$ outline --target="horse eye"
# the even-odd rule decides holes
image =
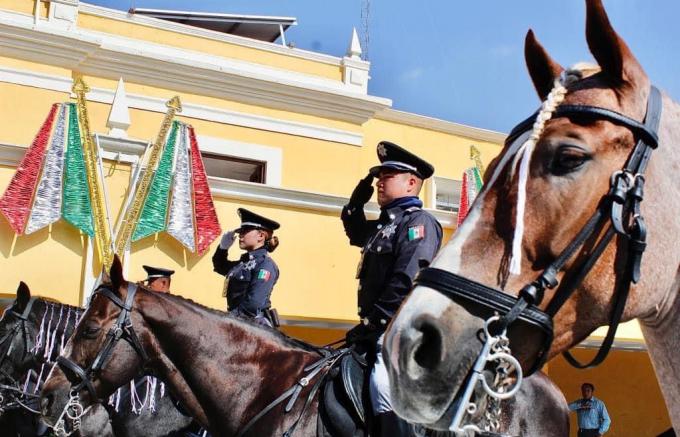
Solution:
[[[577,170],[584,165],[587,161],[591,159],[590,157],[583,149],[571,146],[567,146],[563,147],[560,147],[555,154],[551,164],[551,172],[556,175],[564,175]]]
[[[82,336],[86,338],[92,339],[96,338],[99,331],[100,331],[100,327],[92,325],[88,325],[90,326],[85,326],[82,332]]]

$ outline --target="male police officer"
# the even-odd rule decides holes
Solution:
[[[384,333],[387,325],[412,287],[412,282],[422,262],[429,263],[439,249],[442,237],[442,227],[431,214],[423,210],[418,196],[424,180],[433,175],[434,169],[430,164],[395,144],[383,140],[376,148],[381,164],[370,169],[369,174],[355,187],[348,204],[343,209],[341,217],[351,245],[362,247],[362,256],[357,275],[359,282],[358,300],[361,323],[347,333],[348,342],[371,344],[375,349],[375,361],[370,380],[370,395],[374,413],[382,436],[407,435],[408,429],[407,424],[393,413],[390,398],[388,377],[381,352]],[[382,212],[377,220],[367,220],[362,207],[371,197],[374,190],[371,182],[374,177],[378,178],[378,202]]]
[[[176,272],[172,270],[145,265],[142,266],[147,273],[147,287],[151,290],[166,293],[170,293],[171,276]]]

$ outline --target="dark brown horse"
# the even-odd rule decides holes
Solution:
[[[600,0],[587,0],[586,39],[598,66],[565,70],[549,56],[530,31],[526,37],[525,55],[529,73],[543,105],[539,115],[520,131],[527,134],[511,139],[487,171],[485,185],[465,221],[447,246],[443,248],[401,309],[386,335],[385,354],[390,367],[396,411],[406,418],[439,427],[447,427],[483,345],[480,331],[494,311],[504,317],[491,327],[509,328],[511,349],[525,370],[578,344],[601,325],[615,326],[620,312],[622,321],[638,318],[675,428],[680,430],[680,334],[680,243],[680,147],[680,108],[668,97],[658,93],[624,41],[613,29]],[[552,315],[555,339],[550,343],[550,320],[536,310]],[[637,270],[646,235],[640,278]],[[519,302],[538,305],[523,309],[515,304]],[[659,128],[654,127],[659,111],[661,107]],[[522,312],[509,313],[513,306]]]
[[[48,376],[66,342],[71,336],[80,317],[85,310],[32,296],[26,283],[21,282],[17,290],[16,298],[7,309],[0,320],[0,381],[4,386],[0,391],[0,403],[1,419],[20,428],[10,434],[7,427],[1,428],[9,434],[25,437],[44,434],[45,427],[38,423],[40,416],[38,402],[31,402],[39,393],[39,388]],[[192,420],[177,410],[175,403],[169,396],[159,396],[160,388],[151,392],[145,376],[135,381],[137,387],[133,397],[129,383],[120,388],[111,405],[98,405],[90,408],[82,420],[80,431],[81,435],[130,437],[167,436],[174,432],[182,432],[188,428]],[[135,409],[131,403],[135,401]]]
[[[107,334],[121,316],[129,295],[135,293],[131,300],[129,321],[143,353],[122,339],[116,343],[101,369],[92,379],[92,390],[97,398],[105,398],[143,368],[149,368],[167,382],[172,392],[195,418],[213,435],[234,436],[243,431],[245,425],[269,404],[310,373],[305,367],[320,360],[323,354],[319,350],[283,336],[277,331],[261,327],[202,306],[176,295],[154,293],[141,288],[134,291],[122,277],[120,265],[116,258],[111,270],[109,292],[102,290],[95,294],[74,335],[66,346],[64,357],[85,370],[108,342]],[[568,420],[565,399],[545,376],[539,375],[529,383],[507,411],[506,424],[524,435],[568,435]],[[246,436],[280,436],[297,421],[296,435],[307,436],[316,435],[319,416],[319,396],[308,397],[318,379],[313,377],[300,386],[301,394],[289,413],[284,412],[285,401],[266,414],[250,428]],[[82,380],[68,367],[65,373],[57,368],[43,387],[43,418],[53,425],[58,420],[71,396],[72,387]],[[547,425],[566,431],[556,434],[545,434],[531,427],[529,418],[534,414],[545,414]],[[333,432],[332,424],[326,423],[328,432],[334,435],[364,435],[362,423],[356,423],[354,429]],[[92,401],[90,391],[84,388],[78,393],[84,407]],[[309,397],[308,409],[303,410]]]

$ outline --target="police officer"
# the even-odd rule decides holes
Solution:
[[[273,236],[273,231],[280,227],[279,223],[252,212],[244,208],[239,208],[238,211],[241,221],[239,228],[224,234],[218,247],[212,258],[214,271],[222,275],[226,276],[223,295],[227,297],[227,310],[234,315],[251,319],[260,324],[271,327],[278,324],[270,299],[273,288],[279,277],[279,269],[268,253],[274,251],[279,244],[277,236]],[[246,251],[238,260],[232,261],[228,259],[227,252],[233,243],[238,232],[239,248]]]
[[[175,272],[173,270],[145,265],[143,265],[144,270],[147,272],[146,285],[150,290],[166,293],[170,293],[171,277]]]
[[[347,332],[347,342],[360,345],[371,345],[375,353],[375,362],[371,373],[369,391],[374,414],[382,436],[408,435],[408,424],[393,413],[390,398],[388,377],[381,352],[385,329],[410,290],[421,262],[430,262],[438,250],[442,239],[442,229],[435,217],[422,209],[423,205],[418,196],[424,181],[433,174],[434,168],[427,162],[395,144],[384,141],[378,144],[377,151],[381,164],[371,168],[368,175],[358,183],[341,215],[345,231],[352,245],[362,247],[362,255],[357,274],[359,280],[358,301],[358,311],[361,323]],[[373,178],[377,178],[377,200],[382,212],[377,220],[366,220],[363,208],[374,192],[372,184]]]

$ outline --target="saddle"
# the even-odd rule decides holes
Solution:
[[[358,436],[367,435],[372,417],[370,406],[368,390],[369,367],[365,360],[357,354],[353,352],[344,355],[337,365],[330,371],[324,384],[320,404],[319,422],[317,436]]]

